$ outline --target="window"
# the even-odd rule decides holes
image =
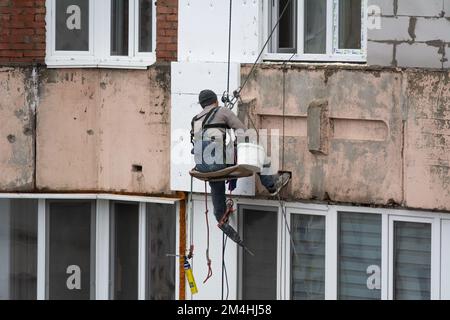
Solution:
[[[93,201],[48,201],[48,225],[47,244],[48,248],[47,265],[47,295],[50,300],[86,300],[95,298],[95,281],[94,277],[95,263],[95,216],[94,212],[95,206]]]
[[[136,300],[138,297],[138,275],[139,235],[139,205],[135,203],[130,203],[114,202],[111,206],[112,211],[111,220],[111,268],[110,273],[111,279],[111,298],[117,300]]]
[[[399,300],[429,300],[431,296],[431,224],[402,221],[394,221],[394,294],[394,299]]]
[[[290,0],[273,0],[268,2],[268,11],[270,15],[268,33],[275,27],[277,20],[281,18],[272,38],[271,45],[265,58],[268,60],[287,59],[309,61],[347,61],[364,62],[366,58],[366,0]],[[284,15],[280,15],[285,8]]]
[[[242,236],[246,246],[254,253],[254,257],[245,252],[241,252],[242,264],[241,281],[241,298],[245,300],[273,300],[277,298],[277,218],[277,209],[251,208],[242,208]]]
[[[0,194],[0,300],[37,300],[140,299],[173,299],[177,298],[178,270],[178,259],[167,256],[167,253],[178,254],[177,239],[178,207],[175,199],[99,194],[5,194]]]
[[[279,299],[324,299],[371,300],[442,299],[449,296],[448,283],[448,272],[450,264],[450,220],[448,214],[405,210],[290,203],[286,202],[286,210],[290,228],[290,233],[285,223],[279,223],[278,232],[280,238],[278,252],[278,285],[281,293]]]
[[[381,234],[382,226],[381,215],[377,214],[371,214],[351,213],[341,212],[339,215],[339,249],[338,253],[339,265],[338,299],[358,299],[381,299]]]
[[[275,48],[276,52],[283,53],[291,53],[296,52],[297,46],[296,48],[297,37],[296,33],[297,29],[297,16],[296,12],[297,10],[296,1],[292,1],[288,4],[288,0],[281,0],[277,1],[272,1],[272,25],[275,25],[283,10],[286,6],[286,10],[281,19],[279,23],[279,27],[276,31],[273,36],[274,41],[273,42],[277,44]]]
[[[0,199],[0,300],[32,300],[36,299],[37,293],[37,200]]]
[[[144,68],[152,64],[155,60],[155,8],[154,1],[149,0],[47,0],[47,53],[46,62],[49,67],[111,67]]]
[[[153,300],[171,300],[175,299],[175,267],[176,260],[172,257],[166,255],[176,253],[176,244],[175,227],[177,223],[176,218],[176,207],[172,205],[149,203],[146,210],[147,222],[147,290],[146,299]]]
[[[304,53],[309,54],[326,54],[326,36],[327,31],[326,27],[327,23],[327,0],[304,0]]]
[[[325,297],[325,216],[313,215],[293,214],[291,217],[291,234],[294,247],[291,247],[291,299],[298,300],[323,300]]]

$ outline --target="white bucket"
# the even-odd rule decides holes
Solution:
[[[237,164],[255,172],[261,172],[265,161],[266,156],[265,151],[263,147],[257,144],[247,143],[241,143],[237,145]]]

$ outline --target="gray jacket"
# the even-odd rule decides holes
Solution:
[[[226,125],[228,128],[236,130],[241,129],[246,131],[246,128],[236,115],[229,109],[225,107],[218,107],[217,111],[211,116],[212,118],[208,121],[208,125]],[[200,134],[200,130],[201,123],[205,118],[206,115],[215,108],[214,104],[206,107],[195,117],[194,116],[193,125],[191,132],[191,136],[195,145],[194,141],[198,141],[203,139],[203,135],[197,136]],[[234,159],[234,144],[225,142],[225,141],[220,142],[216,141],[216,143],[225,143],[225,147],[226,159]],[[226,128],[215,128],[213,129],[207,129],[217,133],[213,135],[216,136],[219,130],[219,135],[226,134]],[[194,149],[192,149],[192,153],[194,154]],[[199,119],[196,122],[195,119]]]
[[[225,107],[219,107],[219,109],[210,123],[213,124],[225,124],[229,126],[230,128],[235,130],[240,129],[246,130],[247,129],[244,125],[234,113],[229,109]],[[201,113],[198,114],[198,116],[202,116],[202,115],[206,114],[214,108],[214,105],[211,105],[204,108]]]

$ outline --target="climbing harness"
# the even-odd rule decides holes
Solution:
[[[195,159],[195,163],[201,163],[205,161],[204,157],[204,148],[210,143],[217,143],[222,145],[222,159],[223,163],[227,163],[226,158],[226,131],[230,129],[228,125],[220,123],[216,124],[211,123],[220,107],[214,107],[207,113],[195,116],[191,122],[191,143],[193,144]]]

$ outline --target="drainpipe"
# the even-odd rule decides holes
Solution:
[[[184,265],[184,261],[183,257],[186,251],[186,202],[187,196],[185,192],[177,192],[177,196],[180,200],[179,202],[180,206],[179,211],[179,252],[180,256],[178,260],[179,266],[179,300],[185,300],[186,298],[185,274]]]
[[[34,163],[33,178],[33,191],[36,191],[37,187],[37,126],[37,107],[39,103],[39,78],[38,67],[35,65],[33,65],[31,73],[31,78],[29,84],[28,91],[29,89],[28,98],[30,113],[32,118],[31,122],[33,127],[32,129],[33,135],[33,159]]]

